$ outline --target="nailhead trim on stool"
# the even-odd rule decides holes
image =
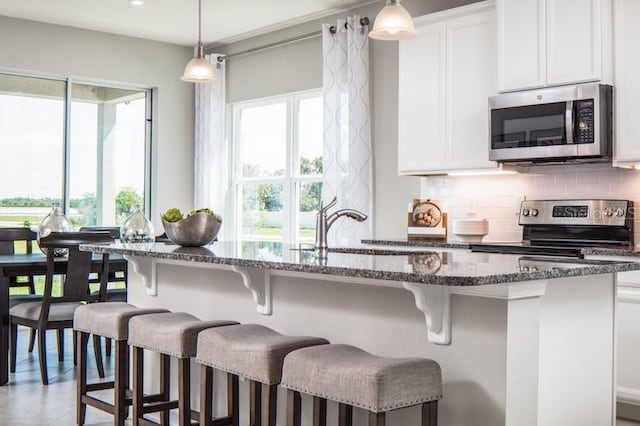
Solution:
[[[428,416],[431,422],[426,424],[435,425],[431,411],[442,396],[442,383],[440,366],[434,360],[419,358],[385,358],[376,356],[355,347],[347,345],[325,345],[297,350],[290,353],[285,357],[281,385],[292,393],[304,393],[314,397],[314,407],[319,401],[328,400],[340,403],[340,416],[344,421],[351,416],[351,407],[364,408],[370,412],[371,424],[384,425],[384,413],[396,409],[422,404],[430,406]],[[291,414],[291,426],[299,425],[299,413]],[[295,405],[295,396],[290,395],[290,397]],[[293,412],[297,409],[289,407]]]
[[[304,336],[285,336],[263,325],[250,324],[205,330],[198,337],[198,348],[196,360],[201,366],[201,426],[211,426],[211,395],[213,368],[223,371],[228,373],[229,414],[235,426],[239,425],[238,388],[238,376],[250,379],[250,424],[256,426],[266,425],[274,426],[276,421],[277,386],[281,379],[283,358],[290,352],[303,347],[328,344],[327,339]],[[262,394],[263,386],[267,386],[267,401],[264,411],[262,407]]]
[[[76,348],[78,361],[77,372],[77,421],[79,425],[84,424],[87,404],[114,415],[114,425],[123,425],[127,414],[128,408],[132,403],[131,397],[126,394],[129,388],[129,354],[127,342],[129,320],[135,316],[164,312],[169,312],[164,309],[142,309],[130,304],[121,302],[103,302],[84,305],[76,309],[74,315],[74,328],[77,340]],[[101,337],[107,337],[116,340],[115,374],[114,381],[87,384],[87,346],[90,333],[94,335],[94,344]],[[114,404],[109,403],[89,395],[87,393],[105,389],[114,389]],[[104,372],[100,372],[100,376],[104,378]],[[97,364],[102,367],[101,360]],[[102,356],[99,351],[96,356]]]
[[[190,392],[190,359],[196,355],[198,334],[207,329],[237,325],[235,321],[220,320],[216,321],[202,321],[194,316],[187,313],[164,313],[147,315],[143,318],[133,318],[129,324],[129,344],[133,346],[133,399],[134,425],[157,424],[144,417],[147,413],[160,412],[160,425],[167,425],[169,421],[169,410],[178,408],[179,426],[191,425],[191,420],[199,421],[199,413],[191,411]],[[143,376],[143,348],[160,354],[160,394],[151,402],[145,402]],[[178,358],[179,392],[177,400],[170,400],[170,357]],[[219,424],[231,424],[223,419]]]

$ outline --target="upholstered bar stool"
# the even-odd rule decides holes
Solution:
[[[164,312],[169,312],[164,309],[144,309],[122,302],[105,302],[84,305],[76,309],[74,315],[74,330],[77,337],[76,349],[78,362],[77,377],[77,421],[79,425],[84,424],[87,404],[114,415],[114,425],[123,425],[126,417],[128,408],[132,403],[131,396],[126,394],[129,388],[129,352],[127,343],[129,320],[135,316]],[[88,383],[87,376],[87,346],[89,335],[94,335],[94,342],[101,337],[112,339],[116,341],[116,349],[114,381],[93,383]],[[111,404],[87,394],[87,393],[105,389],[114,389],[114,402]],[[104,377],[104,372],[100,372],[100,377]],[[97,364],[102,367],[101,360]]]
[[[440,366],[434,361],[429,359],[413,358],[385,358],[376,356],[352,346],[335,344],[301,349],[290,353],[285,357],[281,385],[288,389],[287,426],[301,426],[300,392],[313,396],[313,426],[326,426],[326,400],[339,402],[339,426],[352,426],[352,407],[363,408],[369,412],[369,426],[385,426],[385,412],[411,406],[422,404],[422,426],[437,426],[437,401],[442,398],[442,383]]]
[[[196,360],[201,366],[201,383],[200,426],[210,426],[214,424],[212,417],[212,392],[213,368],[227,373],[228,387],[228,408],[232,426],[239,426],[239,377],[249,378],[250,392],[250,426],[276,426],[277,387],[280,382],[284,357],[290,352],[305,347],[328,344],[327,339],[304,336],[287,336],[260,325],[250,324],[211,329],[201,332],[199,336]],[[262,388],[264,384],[267,392],[265,408],[262,410]]]
[[[202,321],[192,315],[185,313],[160,313],[133,318],[129,323],[129,344],[133,346],[133,409],[134,425],[141,425],[158,424],[145,417],[145,414],[160,412],[160,425],[169,425],[169,410],[178,408],[180,426],[190,425],[192,419],[198,421],[199,417],[198,413],[191,411],[190,378],[190,358],[195,357],[198,334],[203,330],[239,324],[233,321]],[[143,348],[160,354],[160,398],[152,402],[148,402],[144,394],[143,371]],[[170,400],[170,361],[171,357],[178,359],[179,391],[177,400]]]

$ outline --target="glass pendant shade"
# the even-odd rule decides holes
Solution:
[[[42,219],[37,229],[37,239],[39,244],[41,238],[46,237],[53,232],[73,232],[74,230],[73,226],[69,220],[64,214],[58,203],[53,203],[51,212]],[[67,254],[68,250],[66,249],[57,249],[53,252],[55,256],[63,256]],[[45,254],[47,254],[47,249],[40,247],[41,251]]]
[[[204,57],[202,45],[196,47],[196,53],[194,57],[186,66],[181,80],[187,82],[212,82],[216,80],[214,68]]]
[[[152,223],[145,217],[139,204],[135,204],[132,214],[122,223],[120,231],[120,240],[124,243],[146,243],[155,241],[155,231]]]
[[[205,59],[201,33],[202,29],[202,23],[201,25],[202,15],[201,10],[202,0],[198,0],[198,41],[195,48],[194,57],[186,66],[181,80],[186,82],[203,83],[209,83],[216,80],[214,67]]]
[[[369,37],[373,39],[390,41],[395,40],[403,40],[415,37],[416,33],[412,17],[404,7],[399,4],[399,0],[387,0],[387,4],[379,13],[375,19],[372,31],[369,32]]]

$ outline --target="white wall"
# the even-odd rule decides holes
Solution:
[[[374,161],[374,237],[379,238],[406,238],[406,204],[418,195],[420,190],[418,177],[398,177],[397,172],[397,109],[398,53],[397,42],[370,41],[370,64],[372,119],[372,137]],[[311,39],[230,59],[227,63],[227,101],[233,102],[322,87],[322,50],[320,36]],[[320,30],[321,22],[335,24],[337,18],[343,18],[354,13],[369,17],[372,25],[377,12],[383,7],[382,1],[374,4],[261,36],[208,50],[228,54]],[[467,0],[404,0],[403,4],[413,16],[417,16],[474,2]]]
[[[193,85],[179,81],[184,66],[192,56],[191,48],[110,34],[34,22],[0,16],[0,70],[69,77],[97,82],[133,85],[155,89],[152,164],[152,215],[157,229],[162,230],[158,213],[172,206],[191,208],[193,201],[193,139],[194,97]]]

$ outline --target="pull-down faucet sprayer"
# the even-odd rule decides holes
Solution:
[[[343,216],[346,216],[359,222],[362,222],[367,219],[367,215],[353,209],[343,209],[336,211],[329,215],[327,215],[327,210],[336,205],[337,201],[337,197],[334,197],[332,201],[318,211],[316,219],[316,227],[315,246],[316,256],[323,258],[327,256],[328,247],[327,242],[327,233],[332,224],[339,218]]]

